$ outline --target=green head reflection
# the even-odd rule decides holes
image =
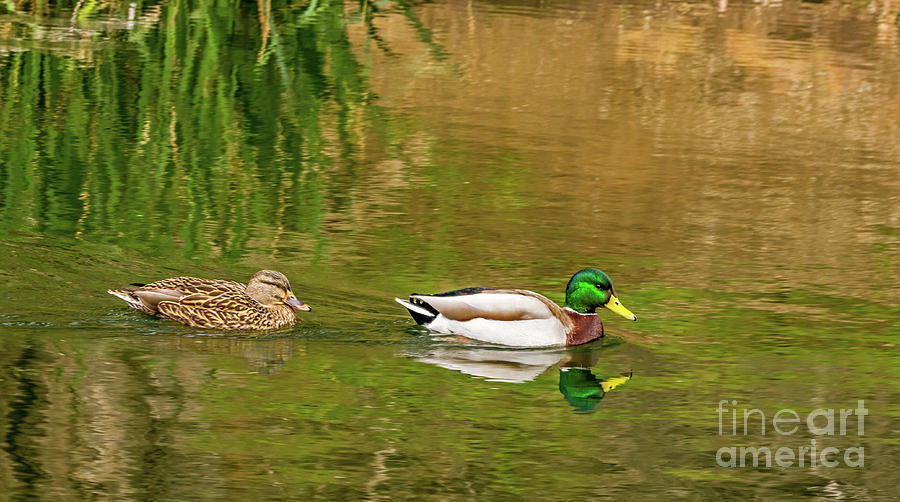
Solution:
[[[586,414],[593,413],[606,393],[632,378],[632,374],[623,375],[599,380],[588,368],[560,368],[559,389],[563,396],[574,408],[573,412]]]

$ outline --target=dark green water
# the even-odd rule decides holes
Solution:
[[[718,498],[891,500],[900,481],[900,100],[900,5],[891,0],[862,3],[497,2],[441,0],[429,3],[281,2],[12,2],[0,2],[0,490],[10,500],[540,500]],[[606,340],[573,349],[515,350],[430,338],[392,298],[477,285],[530,288],[560,302],[569,275],[586,265],[605,269],[638,323],[606,314]],[[272,333],[239,334],[199,330],[144,316],[105,293],[107,288],[183,274],[244,280],[263,267],[287,274],[298,297],[313,306],[298,325]],[[721,466],[719,448],[748,446],[799,451],[813,442],[838,465]],[[862,435],[852,414],[843,434],[819,435],[804,422],[789,436],[772,430],[776,411],[856,408],[861,399],[867,408]],[[752,414],[744,436],[742,411],[755,408],[768,417],[765,434]],[[863,466],[845,452],[864,450]]]

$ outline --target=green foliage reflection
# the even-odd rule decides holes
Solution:
[[[106,241],[159,256],[168,254],[242,256],[256,238],[268,242],[287,231],[318,235],[326,198],[327,172],[353,168],[352,154],[360,123],[380,117],[372,105],[363,68],[350,48],[346,8],[342,2],[295,3],[275,0],[248,2],[174,0],[156,5],[138,4],[136,14],[125,4],[112,4],[104,14],[114,16],[101,25],[74,20],[92,17],[96,5],[59,3],[50,12],[35,5],[16,5],[33,13],[72,18],[72,27],[59,30],[35,24],[36,16],[18,16],[9,30],[30,41],[36,31],[48,30],[48,38],[59,36],[59,43],[32,48],[24,46],[0,56],[0,236],[16,231]]]

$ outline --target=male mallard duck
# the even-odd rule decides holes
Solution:
[[[271,270],[261,270],[251,277],[246,285],[235,281],[189,277],[178,277],[156,281],[148,284],[137,284],[107,291],[108,293],[123,299],[132,307],[143,312],[197,327],[224,329],[275,329],[294,323],[296,319],[293,309],[309,311],[310,307],[297,299],[292,292],[289,281],[282,273]]]
[[[561,308],[544,296],[527,290],[469,288],[431,295],[412,294],[408,300],[395,299],[407,309],[417,323],[437,333],[461,335],[473,339],[496,344],[522,346],[578,345],[603,337],[603,324],[595,311],[599,307],[605,307],[631,320],[636,320],[636,316],[621,304],[616,295],[611,281],[607,274],[597,269],[587,268],[575,273],[567,284],[565,305]]]

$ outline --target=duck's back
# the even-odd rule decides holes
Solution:
[[[242,293],[246,291],[246,285],[237,281],[209,279],[185,276],[164,279],[141,285],[134,284],[142,289],[149,290],[155,289],[180,291],[187,294],[196,292],[217,290],[232,291]]]
[[[465,289],[430,295],[411,294],[412,299],[424,301],[446,317],[458,321],[463,321],[480,318],[502,321],[545,319],[552,317],[560,317],[560,308],[553,302],[539,294],[526,290],[474,288]]]

